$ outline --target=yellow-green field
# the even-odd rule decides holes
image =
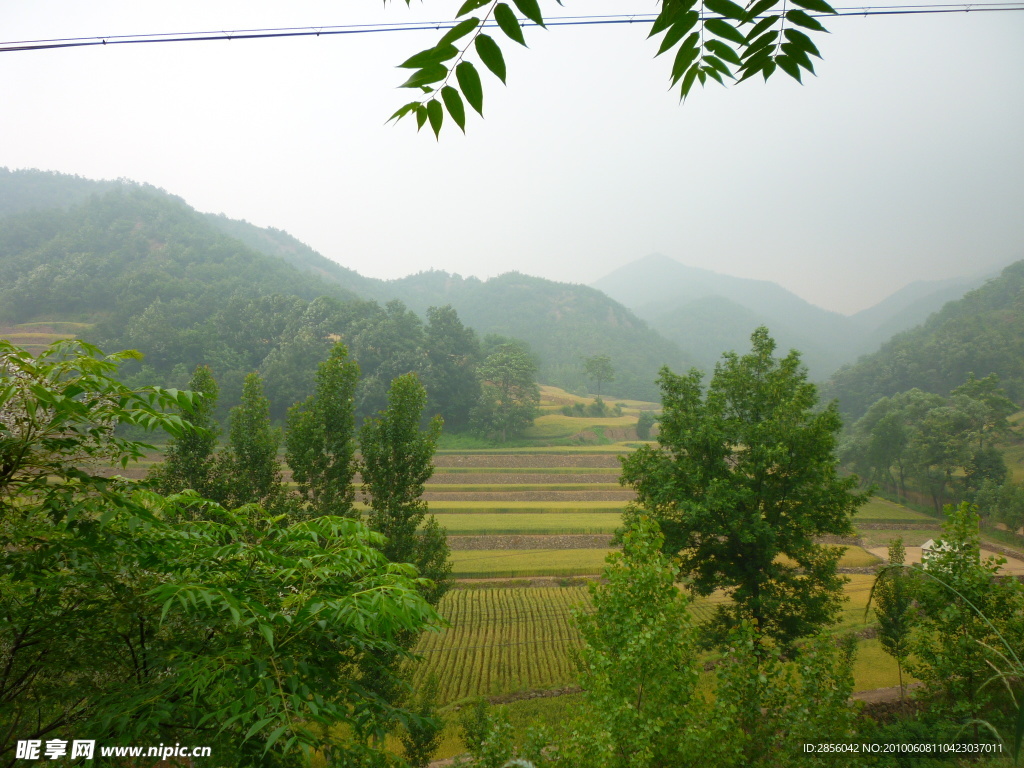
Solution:
[[[902,530],[865,530],[860,533],[863,545],[868,548],[888,546],[892,540],[898,537],[902,539],[904,546],[913,547],[920,546],[926,541],[942,535],[937,523],[934,528]]]
[[[455,590],[445,596],[438,608],[451,626],[439,632],[424,633],[415,649],[424,659],[416,668],[413,685],[420,685],[429,674],[435,674],[440,684],[439,703],[448,703],[465,697],[502,694],[570,685],[573,680],[571,649],[579,646],[579,636],[572,619],[572,608],[588,605],[588,591],[582,587],[554,588]]]
[[[553,513],[566,514],[604,512],[621,512],[625,507],[625,501],[589,501],[585,502],[569,501],[482,501],[441,501],[428,503],[430,512],[436,515],[443,514],[476,514],[481,513],[492,514],[529,513],[540,514]]]
[[[452,576],[457,579],[486,578],[511,578],[549,576],[574,576],[598,574],[603,569],[605,558],[611,550],[605,549],[525,549],[521,550],[464,550],[451,552]]]
[[[900,522],[935,521],[931,517],[903,506],[878,497],[872,497],[867,503],[860,507],[855,518],[855,522],[878,522],[885,521]]]
[[[523,492],[576,492],[599,491],[622,491],[627,490],[617,483],[566,483],[562,484],[554,483],[516,484],[511,483],[447,484],[431,483],[426,486],[426,493],[500,493]]]
[[[440,514],[436,515],[439,524],[451,535],[584,534],[612,534],[621,524],[621,515],[617,513],[595,512],[583,512],[566,514],[552,512],[548,513],[462,514]]]
[[[554,587],[550,588],[504,588],[450,591],[438,606],[450,627],[423,635],[415,649],[423,658],[415,665],[414,684],[421,684],[430,673],[436,675],[441,687],[438,704],[444,705],[467,697],[504,695],[521,691],[566,687],[574,683],[573,651],[581,642],[572,617],[573,610],[589,610],[589,593],[585,587]],[[897,665],[883,652],[875,638],[858,641],[858,654],[854,669],[855,690],[868,690],[897,685]],[[852,575],[845,591],[848,599],[835,632],[860,630],[874,621],[873,613],[866,618],[864,612],[873,577],[866,575]],[[691,609],[698,620],[705,620],[724,597],[717,595],[693,601]]]
[[[605,557],[613,550],[605,549],[500,549],[496,550],[458,550],[451,553],[453,577],[457,579],[492,578],[519,578],[545,576],[574,576],[599,574],[605,565]],[[850,568],[868,567],[880,563],[880,559],[858,546],[846,546],[839,567]]]

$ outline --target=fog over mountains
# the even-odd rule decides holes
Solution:
[[[652,254],[626,265],[592,284],[633,311],[661,334],[693,356],[698,365],[711,368],[724,350],[745,350],[752,329],[763,324],[771,330],[781,349],[799,349],[814,379],[826,379],[841,366],[874,349],[895,334],[919,324],[946,303],[983,284],[990,275],[941,281],[922,281],[903,287],[876,305],[849,317],[816,306],[773,282],[731,276],[685,265],[664,255]]]

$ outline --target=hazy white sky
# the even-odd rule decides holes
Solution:
[[[0,165],[148,182],[179,195],[196,208],[286,230],[327,256],[366,275],[389,278],[433,268],[484,278],[512,270],[586,284],[632,260],[656,251],[722,273],[774,280],[818,305],[848,313],[872,304],[908,282],[982,272],[1024,257],[1024,12],[927,15],[833,19],[820,46],[825,59],[802,87],[784,77],[698,91],[684,106],[666,88],[670,60],[655,59],[643,25],[527,29],[530,51],[507,42],[508,88],[485,73],[485,121],[471,116],[466,137],[450,126],[438,142],[409,123],[384,126],[385,119],[412,93],[395,89],[407,73],[394,66],[434,41],[439,33],[408,32],[278,40],[113,46],[0,54]],[[410,10],[399,0],[382,9],[380,0],[221,1],[6,0],[0,13],[0,40],[450,19],[458,3],[426,0]],[[550,0],[542,5],[549,15],[651,12],[651,0],[566,0],[563,10]]]

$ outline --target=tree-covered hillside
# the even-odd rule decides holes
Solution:
[[[657,398],[656,378],[659,368],[666,364],[676,370],[688,368],[694,362],[623,306],[600,291],[585,286],[562,283],[517,273],[508,273],[485,281],[436,271],[422,273],[386,283],[385,290],[418,312],[431,305],[452,304],[464,321],[482,334],[498,334],[527,340],[540,362],[541,381],[572,390],[588,390],[590,386],[584,370],[584,359],[597,354],[607,354],[617,370],[614,395],[652,400]]]
[[[1008,266],[1001,275],[934,314],[921,326],[898,335],[882,346],[880,350],[837,372],[825,391],[827,397],[838,397],[842,412],[857,417],[880,398],[917,388],[944,396],[968,379],[969,372],[980,378],[996,373],[1007,395],[1019,404],[1024,398],[1024,260]]]
[[[588,388],[582,359],[607,353],[618,371],[614,396],[650,399],[656,397],[655,377],[662,364],[685,369],[692,361],[626,309],[597,290],[512,273],[487,281],[428,271],[397,280],[367,278],[323,256],[284,231],[194,211],[184,201],[153,187],[127,182],[101,182],[53,173],[2,170],[0,177],[0,322],[21,323],[31,320],[76,320],[97,323],[92,337],[108,347],[131,346],[145,351],[154,382],[183,384],[193,366],[202,363],[219,364],[220,370],[241,371],[272,365],[297,364],[296,338],[306,302],[323,295],[345,302],[358,298],[365,302],[346,309],[344,319],[310,321],[322,332],[343,338],[354,321],[384,310],[378,305],[400,299],[423,320],[429,307],[453,306],[463,323],[485,334],[524,339],[539,362],[539,376],[544,382],[576,390]],[[268,316],[250,317],[249,328],[269,329],[259,342],[232,335],[236,316],[254,313],[240,305],[254,300]],[[226,403],[240,392],[241,377],[232,373],[224,383]],[[311,352],[307,350],[295,380],[311,379]],[[322,337],[316,354],[324,353]],[[277,355],[264,363],[271,350]]]

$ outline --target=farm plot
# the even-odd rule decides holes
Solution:
[[[531,535],[546,534],[553,535],[576,534],[612,534],[621,524],[621,515],[615,512],[537,513],[519,512],[500,514],[436,514],[437,522],[448,531],[448,535]]]
[[[588,589],[581,587],[542,588],[454,590],[443,598],[438,609],[451,626],[438,632],[424,633],[415,649],[422,659],[414,668],[414,685],[421,685],[429,674],[435,674],[440,684],[439,705],[474,696],[494,696],[524,691],[560,688],[574,684],[575,672],[571,656],[581,642],[572,617],[572,609],[589,610]],[[855,691],[896,685],[896,667],[877,648],[877,640],[861,640],[864,652],[855,664]],[[844,606],[836,632],[862,629],[875,620],[870,614],[865,621],[864,611],[873,576],[852,575],[845,591],[850,600]],[[699,621],[709,619],[716,606],[728,600],[721,592],[692,601],[690,610]]]
[[[571,684],[573,680],[572,649],[579,647],[580,639],[572,618],[573,608],[590,604],[586,588],[557,588],[453,590],[442,599],[439,610],[451,626],[439,632],[424,633],[415,649],[424,658],[415,668],[413,683],[417,687],[423,684],[428,674],[435,674],[440,684],[439,703],[444,704],[470,696],[503,694],[528,690],[555,688]]]
[[[452,575],[455,579],[509,578],[551,576],[579,576],[600,574],[605,564],[605,557],[613,550],[605,549],[522,549],[518,550],[498,549],[494,550],[456,550],[451,553]]]
[[[924,514],[915,511],[903,506],[878,497],[873,497],[859,509],[855,518],[855,522],[876,523],[886,522],[903,523],[913,523],[917,522],[934,523],[934,519]]]

